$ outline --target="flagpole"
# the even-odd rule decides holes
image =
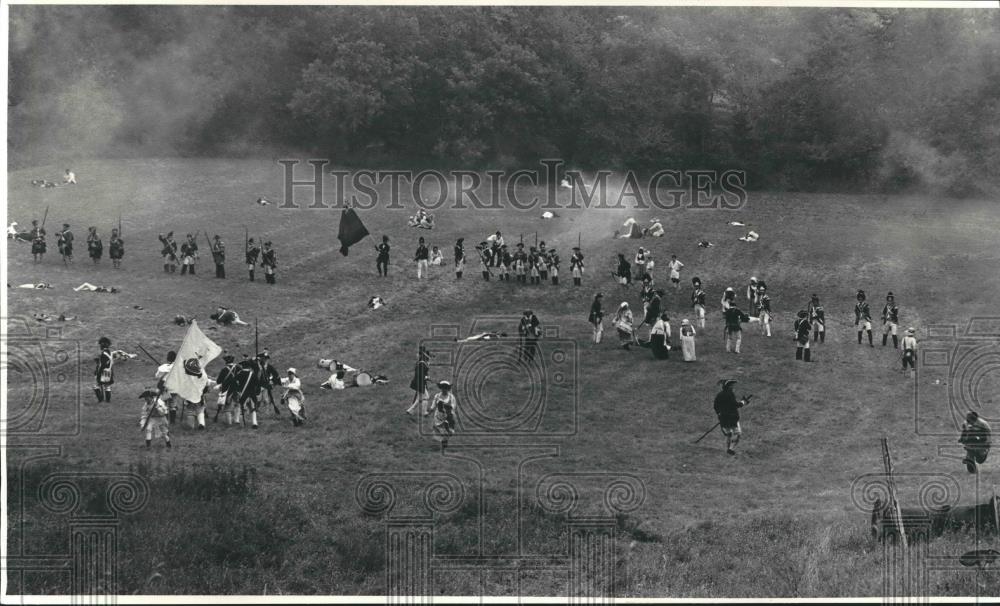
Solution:
[[[259,350],[259,341],[258,320],[255,316],[255,356],[259,355],[260,351]]]

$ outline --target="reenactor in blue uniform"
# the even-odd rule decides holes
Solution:
[[[555,248],[551,248],[548,252],[547,264],[549,276],[550,276],[551,284],[558,285],[560,259]]]
[[[182,264],[181,271],[181,275],[188,273],[195,276],[195,265],[198,255],[198,246],[192,234],[187,234],[185,242],[181,245],[180,250]]]
[[[870,347],[874,347],[871,325],[871,317],[870,306],[866,300],[866,296],[864,290],[858,290],[856,297],[857,301],[854,309],[855,317],[855,326],[858,328],[857,335],[858,344],[862,344],[862,340],[863,332],[867,331],[867,336]]]
[[[891,332],[894,348],[898,349],[899,345],[897,332],[899,320],[899,308],[895,302],[893,293],[890,291],[887,295],[885,304],[882,310],[881,315],[883,325],[882,346],[887,346],[887,338]]]
[[[498,256],[498,260],[500,272],[500,279],[504,281],[509,281],[510,277],[511,269],[513,262],[513,256],[509,251],[506,244],[502,244],[500,247],[500,251]]]
[[[706,294],[702,287],[702,283],[699,277],[692,277],[692,282],[693,288],[691,296],[691,304],[698,319],[700,328],[705,328],[706,306]]]
[[[756,305],[757,315],[762,326],[762,334],[771,338],[771,329],[770,322],[772,315],[770,296],[766,293],[767,288],[764,282],[760,281],[757,288]]]
[[[524,251],[524,247],[522,243],[518,243],[516,246],[517,249],[512,257],[514,272],[517,282],[526,283],[526,272],[528,260],[528,256]]]
[[[539,267],[541,263],[541,260],[539,252],[533,245],[529,249],[527,260],[528,272],[530,279],[530,284],[540,284],[540,274]]]
[[[584,261],[584,256],[579,247],[573,247],[573,252],[570,258],[570,268],[574,283],[574,286],[581,286],[582,282],[582,276],[585,270]]]

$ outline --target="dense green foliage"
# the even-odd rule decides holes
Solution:
[[[749,171],[751,188],[895,190],[916,185],[961,195],[984,189],[1000,158],[1000,13],[980,10],[541,7],[289,7],[11,6],[9,141],[15,165],[96,155],[318,153],[346,166],[363,163],[495,167],[532,164],[542,157],[559,157],[578,168],[737,168]]]

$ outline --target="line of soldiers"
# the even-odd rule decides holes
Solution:
[[[481,273],[484,280],[489,281],[497,269],[497,279],[501,281],[510,281],[512,274],[517,282],[537,285],[549,280],[554,286],[559,284],[561,260],[555,248],[548,248],[544,241],[540,241],[537,246],[529,246],[527,252],[523,243],[517,243],[513,254],[509,251],[499,231],[491,239],[480,242],[475,248],[479,256]],[[573,247],[573,252],[570,258],[570,270],[575,286],[581,286],[584,269],[584,257],[579,247]],[[456,272],[460,278],[460,266],[464,266],[464,250],[460,254],[461,240],[456,246]]]
[[[30,241],[33,260],[36,264],[43,261],[44,255],[47,251],[46,230],[37,220],[32,220],[32,228],[22,238]],[[73,262],[74,245],[75,237],[68,223],[64,223],[62,229],[55,234],[57,238],[57,248],[64,265]],[[104,247],[103,242],[95,226],[88,227],[87,244],[88,255],[96,265],[103,256]],[[119,233],[119,229],[112,229],[109,245],[109,255],[115,268],[120,268],[122,259],[124,255],[124,242]]]
[[[199,248],[195,236],[187,233],[185,242],[178,246],[172,231],[165,234],[159,234],[158,238],[162,246],[160,253],[163,258],[164,273],[176,273],[177,264],[181,264],[181,275],[195,275]],[[266,283],[275,284],[276,252],[270,241],[264,242],[263,249],[258,246],[253,238],[247,238],[245,257],[250,281],[255,281],[255,269],[259,259],[264,270]],[[225,279],[226,244],[217,233],[210,242],[210,249],[215,267],[215,278]]]

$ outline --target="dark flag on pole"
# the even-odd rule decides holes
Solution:
[[[349,247],[358,242],[370,234],[355,211],[351,207],[342,211],[341,219],[339,228],[338,239],[341,243],[340,251],[342,255],[347,256]]]

